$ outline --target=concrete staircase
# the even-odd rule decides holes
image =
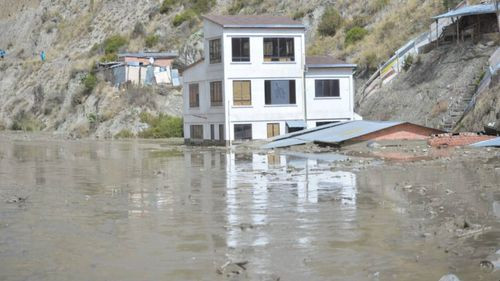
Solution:
[[[452,101],[448,107],[446,114],[442,117],[441,121],[440,128],[446,131],[452,131],[457,123],[461,119],[464,114],[466,109],[473,98],[476,90],[477,85],[469,85],[468,90],[463,94]]]

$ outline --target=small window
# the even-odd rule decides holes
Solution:
[[[194,108],[199,107],[199,84],[190,84],[189,87],[189,104],[190,108]]]
[[[214,39],[209,41],[209,54],[210,64],[220,63],[221,61],[221,39]]]
[[[235,124],[234,127],[234,131],[235,139],[238,140],[251,140],[252,138],[252,125],[250,124]]]
[[[191,125],[190,128],[190,133],[191,139],[203,139],[203,125]]]
[[[223,124],[219,124],[219,140],[221,140],[221,141],[225,139],[224,134],[224,126]]]
[[[315,83],[315,96],[318,97],[340,97],[339,80],[335,79],[336,80],[316,80]]]
[[[281,135],[280,134],[280,124],[278,123],[268,123],[267,126],[267,137],[270,138]]]
[[[249,62],[250,60],[250,47],[249,38],[232,38],[232,61],[235,62]]]
[[[271,61],[276,62],[289,62],[295,60],[294,49],[294,38],[264,38],[264,61],[269,62]]]
[[[215,125],[213,124],[211,124],[210,127],[211,140],[215,140]]]
[[[249,80],[243,80],[241,81],[233,81],[233,104],[236,105],[251,105],[251,81]]]
[[[210,82],[210,96],[211,106],[222,106],[223,102],[222,95],[222,82],[220,81],[213,81],[215,82]]]
[[[265,80],[265,105],[288,104],[296,104],[296,95],[295,80]]]

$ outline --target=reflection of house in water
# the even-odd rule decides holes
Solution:
[[[328,162],[284,155],[268,154],[236,154],[232,153],[227,155],[227,190],[226,195],[228,225],[249,225],[257,229],[254,233],[257,236],[247,237],[239,228],[230,228],[227,237],[228,246],[235,246],[239,243],[248,243],[253,246],[262,246],[269,243],[269,236],[264,228],[260,230],[259,226],[272,224],[274,220],[284,215],[283,208],[293,210],[301,213],[319,209],[318,204],[327,201],[338,203],[339,210],[345,210],[354,215],[355,211],[357,190],[356,185],[356,175],[350,172],[336,171],[330,171]]]

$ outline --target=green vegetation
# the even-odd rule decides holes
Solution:
[[[92,93],[98,82],[97,78],[93,72],[90,72],[82,79],[82,83],[84,87],[84,94],[88,94]]]
[[[235,0],[228,9],[228,14],[233,15],[238,14],[245,6],[245,2],[242,0]]]
[[[403,67],[404,71],[408,71],[410,69],[414,62],[414,58],[413,55],[410,54],[406,56],[403,63]]]
[[[189,22],[193,21],[196,17],[196,14],[194,10],[192,9],[187,9],[182,12],[176,15],[173,20],[172,23],[175,27],[180,26],[183,22],[187,21]]]
[[[169,13],[173,7],[179,4],[179,1],[177,0],[164,0],[161,5],[159,11],[163,14]]]
[[[148,35],[145,39],[145,43],[146,47],[151,48],[158,44],[159,40],[159,36],[154,34],[150,34],[152,35]]]
[[[161,114],[157,117],[150,114],[151,113],[143,112],[140,115],[141,122],[149,124],[149,128],[139,133],[139,136],[145,138],[162,138],[183,137],[183,122],[182,118]]]
[[[352,44],[363,39],[368,33],[369,32],[365,29],[361,27],[354,27],[348,31],[345,38],[345,45],[347,46]]]
[[[294,13],[292,16],[293,19],[295,20],[299,20],[303,18],[304,18],[305,14],[305,11],[303,10],[299,10],[295,12]]]
[[[117,54],[120,49],[128,43],[128,40],[124,37],[120,35],[114,35],[110,37],[109,37],[103,41],[102,45],[93,46],[91,50],[91,53],[96,51],[96,49],[99,49],[104,51],[104,56],[101,57],[100,61],[102,62],[113,61],[117,60]]]
[[[318,33],[324,36],[334,36],[338,30],[342,27],[343,21],[343,19],[339,12],[334,8],[333,7],[325,10],[325,11],[321,18],[320,22],[318,26]]]
[[[127,129],[122,129],[120,132],[114,135],[114,138],[119,139],[135,138],[136,137],[134,133]]]
[[[146,32],[144,26],[141,22],[137,22],[134,27],[132,34],[134,36],[144,36]]]
[[[11,130],[33,131],[39,131],[43,128],[43,124],[39,121],[32,116],[34,115],[23,112],[19,112],[13,119],[13,121],[11,126]]]

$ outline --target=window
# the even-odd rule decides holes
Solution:
[[[209,41],[209,54],[210,64],[219,63],[221,62],[221,39],[214,39]]]
[[[224,126],[223,124],[219,124],[219,140],[221,140],[221,141],[225,139],[224,134]]]
[[[212,124],[210,126],[211,140],[215,140],[215,126],[216,125]]]
[[[249,62],[250,60],[250,47],[249,38],[232,38],[232,61],[235,62]]]
[[[268,123],[267,126],[267,137],[270,138],[280,135],[280,124],[278,123]]]
[[[321,126],[331,124],[339,123],[339,121],[323,121],[321,122],[316,122],[316,126]]]
[[[290,61],[294,61],[294,38],[264,38],[264,61],[268,62],[271,61],[285,62]]]
[[[210,82],[210,98],[211,106],[222,106],[222,82],[220,81],[213,81],[215,82]]]
[[[318,97],[340,97],[339,80],[315,80],[315,96]]]
[[[238,140],[248,140],[252,139],[252,125],[250,124],[235,124],[234,127],[234,131],[235,139]]]
[[[288,104],[296,104],[296,95],[295,80],[265,80],[265,105]]]
[[[189,104],[190,108],[200,107],[199,106],[199,84],[190,84],[189,87]]]
[[[191,139],[203,139],[203,125],[191,125],[190,128],[190,135]]]
[[[251,81],[247,80],[243,80],[241,81],[233,81],[233,104],[236,105],[251,105]]]

